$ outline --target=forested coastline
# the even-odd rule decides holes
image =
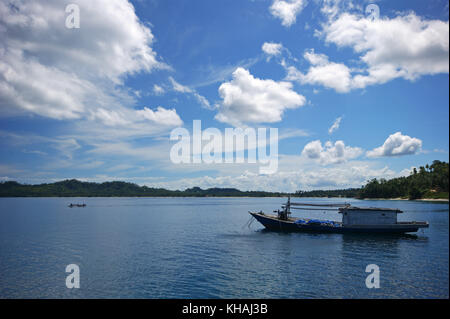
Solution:
[[[372,179],[360,188],[353,188],[333,190],[326,190],[298,191],[292,194],[284,192],[243,191],[233,188],[216,188],[202,189],[198,187],[189,188],[184,190],[171,190],[149,187],[126,182],[118,181],[99,183],[79,181],[75,179],[35,185],[23,184],[13,181],[0,182],[0,197],[279,197],[291,195],[297,197],[341,197],[367,199],[383,198],[390,199],[396,198],[409,199],[449,199],[449,163],[435,160],[431,165],[422,166],[413,170],[409,176],[396,178],[388,180],[384,179]]]
[[[294,195],[302,197],[350,197],[362,199],[374,199],[378,198],[389,199],[399,198],[412,200],[417,199],[449,199],[449,163],[434,160],[432,164],[419,167],[419,169],[414,168],[410,175],[406,177],[399,177],[388,180],[384,179],[373,179],[369,181],[361,189],[354,188],[338,190],[328,190],[322,191],[318,190],[312,191],[297,191]]]

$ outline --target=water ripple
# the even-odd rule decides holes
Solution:
[[[2,198],[0,204],[0,297],[5,298],[275,298],[448,298],[448,226],[448,206],[430,203],[398,201],[368,201],[367,206],[395,207],[403,210],[402,220],[428,220],[431,228],[415,235],[397,236],[378,236],[327,234],[278,233],[266,231],[256,222],[247,228],[248,210],[262,210],[270,212],[280,204],[279,198],[169,198],[90,198],[78,199],[88,204],[84,209],[70,209],[66,207],[67,198],[11,199]],[[81,288],[69,290],[65,286],[65,266],[72,263],[80,266]],[[366,266],[373,263],[380,267],[381,289],[366,289]],[[310,216],[338,220],[339,214],[313,212]],[[365,206],[360,202],[355,200],[355,205]]]

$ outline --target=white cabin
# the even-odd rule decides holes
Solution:
[[[338,212],[342,214],[342,221],[343,225],[388,225],[397,224],[397,214],[403,212],[397,209],[375,208],[368,208],[348,207],[345,208],[341,208]]]

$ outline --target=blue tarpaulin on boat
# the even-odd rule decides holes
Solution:
[[[303,224],[301,225],[311,224],[320,224],[324,226],[339,227],[340,225],[334,221],[328,220],[324,220],[312,219],[307,221],[302,219],[300,219],[294,222],[297,224]]]
[[[308,224],[315,223],[322,223],[323,221],[316,219],[312,219],[307,222]]]

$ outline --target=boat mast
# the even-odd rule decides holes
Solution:
[[[288,199],[286,204],[282,206],[283,210],[278,210],[278,218],[281,220],[288,220],[290,213],[291,215],[290,209],[291,207],[290,196],[289,194]]]
[[[288,218],[291,213],[290,211],[291,205],[290,199],[290,195],[289,194],[288,199],[285,210],[286,212],[286,219]]]

